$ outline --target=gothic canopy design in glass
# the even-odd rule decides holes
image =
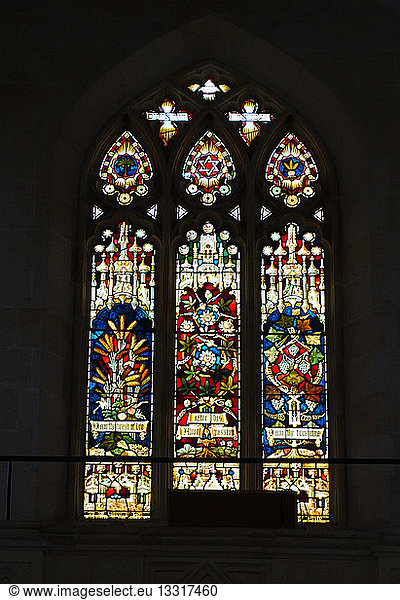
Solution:
[[[328,315],[332,314],[329,271],[332,266],[329,174],[305,125],[265,89],[211,65],[179,76],[137,100],[113,124],[96,157],[88,189],[87,257],[90,263],[87,281],[88,350],[84,361],[87,371],[83,516],[89,519],[125,519],[148,520],[161,511],[168,487],[177,493],[202,491],[239,493],[249,489],[249,465],[254,463],[260,490],[279,493],[290,490],[296,494],[299,523],[326,523],[331,520],[328,446],[328,376],[331,367],[328,363]],[[164,489],[160,469],[166,462],[168,474]]]

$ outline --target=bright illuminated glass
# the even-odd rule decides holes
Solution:
[[[262,205],[260,212],[260,216],[261,220],[264,220],[268,218],[272,213],[267,207],[263,206]]]
[[[105,195],[112,195],[117,194],[117,200],[120,205],[129,205],[134,198],[133,194],[140,196],[145,196],[148,192],[148,188],[145,181],[151,179],[153,175],[151,164],[149,158],[143,148],[136,139],[129,131],[125,131],[113,144],[108,150],[102,162],[100,169],[99,176],[105,183],[102,188]]]
[[[177,253],[176,292],[176,376],[175,399],[175,456],[188,461],[174,464],[174,488],[190,490],[233,490],[239,488],[239,465],[235,463],[223,463],[224,458],[233,459],[239,457],[240,412],[239,408],[240,384],[240,261],[238,246],[232,242],[230,233],[226,230],[217,232],[211,222],[206,222],[201,233],[191,230],[187,232],[186,241],[180,245]],[[196,458],[209,459],[209,462],[196,462]]]
[[[229,215],[236,219],[236,220],[240,221],[241,216],[240,213],[240,207],[241,206],[237,205],[229,212]]]
[[[271,233],[268,245],[263,248],[261,280],[262,298],[262,382],[263,404],[263,452],[265,460],[263,471],[264,490],[295,490],[298,494],[298,518],[300,522],[314,522],[323,523],[329,521],[329,473],[328,464],[323,462],[328,456],[326,354],[324,250],[315,243],[315,234],[301,231],[298,225],[290,222],[283,231]]]
[[[187,193],[191,195],[201,194],[201,202],[205,205],[212,205],[217,199],[217,194],[224,196],[228,196],[231,192],[231,187],[227,182],[231,180],[235,177],[235,168],[231,157],[226,147],[217,135],[211,131],[207,131],[194,145],[186,159],[183,170],[183,178],[191,181],[186,189]]]
[[[156,219],[158,210],[157,204],[153,204],[149,209],[148,208],[146,212],[151,218]]]
[[[322,207],[315,211],[313,216],[319,221],[323,223],[324,221],[324,211]]]
[[[272,114],[268,113],[258,113],[258,103],[250,99],[244,102],[242,106],[242,113],[235,111],[227,113],[228,121],[240,123],[240,135],[247,145],[250,145],[252,141],[259,136],[261,129],[259,123],[268,123],[274,118]]]
[[[165,145],[167,145],[170,140],[178,131],[177,122],[187,122],[192,118],[191,114],[185,111],[179,111],[175,112],[175,102],[168,100],[164,100],[159,108],[160,108],[160,112],[148,111],[146,115],[147,120],[159,121],[160,123],[159,135]]]
[[[109,457],[110,461],[98,463],[87,463],[85,469],[84,514],[85,518],[122,518],[144,519],[150,517],[151,485],[151,464],[144,462],[118,462],[119,457],[147,457],[151,455],[153,397],[152,384],[154,341],[153,327],[154,313],[154,260],[155,252],[143,229],[136,229],[128,222],[121,222],[115,230],[103,231],[102,242],[95,246],[92,258],[88,378],[88,398],[86,440],[86,452],[88,456]]]
[[[218,93],[222,92],[225,93],[231,89],[228,85],[221,83],[216,85],[212,79],[207,79],[204,84],[198,83],[193,83],[187,87],[193,92],[200,92],[204,100],[213,101]]]
[[[188,214],[188,212],[183,206],[179,205],[176,208],[176,217],[177,219],[181,219]]]
[[[311,198],[315,195],[314,183],[318,178],[318,172],[317,167],[311,154],[306,148],[304,144],[293,133],[288,133],[281,141],[271,154],[267,166],[265,176],[268,182],[272,184],[269,190],[270,196],[282,199],[285,205],[291,208],[298,206],[302,198]]]
[[[95,220],[99,218],[104,214],[104,212],[101,208],[96,205],[95,204],[92,208],[92,218]]]

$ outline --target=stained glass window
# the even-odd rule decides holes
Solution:
[[[201,231],[189,230],[177,253],[176,272],[176,383],[175,394],[175,457],[187,459],[174,465],[174,488],[190,490],[231,490],[239,488],[239,465],[235,463],[224,463],[224,458],[233,459],[239,457],[240,413],[239,405],[240,389],[240,265],[239,250],[227,230],[217,231],[211,222],[206,222]],[[195,462],[198,458],[209,459],[209,462]]]
[[[315,233],[303,230],[295,223],[289,223],[283,231],[271,233],[263,250],[261,279],[262,335],[263,440],[264,458],[263,478],[265,490],[295,490],[298,494],[298,517],[301,522],[329,522],[329,473],[328,464],[322,461],[328,457],[326,351],[324,250],[317,244]]]
[[[217,195],[226,196],[231,193],[231,186],[227,183],[235,177],[235,168],[231,157],[226,147],[216,134],[208,130],[198,141],[191,150],[185,162],[183,170],[183,177],[191,182],[186,188],[189,195],[201,194],[201,202],[205,205],[211,205],[216,201]]]
[[[177,133],[178,128],[176,124],[178,122],[187,122],[192,118],[191,114],[186,111],[175,111],[175,102],[168,100],[164,100],[160,107],[160,112],[150,111],[146,111],[146,119],[154,121],[159,121],[160,123],[159,135],[165,145],[169,142],[172,137]]]
[[[261,207],[260,216],[261,220],[264,220],[268,218],[272,213],[269,209],[264,206]]]
[[[314,214],[313,216],[319,221],[323,223],[324,221],[324,213],[323,208],[319,208]]]
[[[145,181],[151,179],[153,174],[151,164],[149,158],[143,148],[135,138],[129,131],[125,131],[113,144],[109,149],[104,158],[100,168],[100,177],[105,183],[103,186],[103,192],[107,195],[113,195],[117,194],[117,200],[120,205],[129,205],[134,198],[133,194],[140,196],[146,195],[148,191],[148,187]]]
[[[298,520],[303,523],[328,523],[332,518],[329,502],[326,317],[325,265],[331,228],[326,165],[302,122],[257,85],[248,85],[222,70],[207,67],[177,77],[152,95],[150,91],[131,105],[114,127],[124,123],[123,133],[102,147],[101,156],[92,161],[88,213],[90,273],[89,345],[87,399],[84,517],[96,519],[150,519],[156,501],[165,501],[166,489],[162,488],[158,455],[168,463],[168,487],[178,491],[246,491],[258,476],[260,490],[297,492]],[[246,357],[241,357],[241,323],[246,323]],[[166,381],[154,388],[153,371]],[[245,457],[243,450],[256,447],[263,450]],[[261,390],[253,381],[261,366]],[[157,417],[157,437],[153,433],[153,412]],[[242,399],[241,382],[248,384]],[[155,297],[157,264],[157,305]],[[303,139],[293,131],[303,131]]]
[[[92,208],[92,215],[93,219],[97,219],[104,214],[104,212],[101,208],[96,205],[95,204]]]
[[[188,88],[193,92],[200,92],[204,100],[213,101],[218,93],[222,92],[225,93],[229,91],[230,87],[223,83],[217,84],[211,79],[207,79],[203,84],[199,83],[194,83],[189,85]]]
[[[237,205],[229,212],[229,215],[233,217],[234,219],[239,220],[240,220],[240,207],[241,206]]]
[[[318,171],[316,165],[312,156],[303,143],[293,133],[288,133],[281,141],[272,153],[268,162],[266,173],[266,180],[272,184],[268,191],[272,197],[281,198],[286,206],[294,208],[299,205],[302,198],[311,198],[316,193],[313,184],[318,178]]]
[[[158,208],[157,204],[154,204],[146,211],[147,215],[151,217],[152,219],[156,219],[157,218]]]
[[[153,245],[146,240],[146,231],[127,222],[121,222],[114,230],[108,229],[103,232],[101,242],[95,246],[92,256],[88,380],[87,428],[86,433],[87,455],[95,457],[111,457],[109,462],[87,463],[85,470],[84,514],[88,519],[127,518],[142,519],[150,517],[151,489],[151,464],[144,460],[151,455],[153,402],[152,383],[154,343],[153,327],[154,313],[154,284],[155,253]],[[143,457],[143,462],[117,462],[120,456]]]
[[[253,140],[259,136],[261,128],[259,123],[268,123],[274,118],[272,114],[268,113],[258,112],[258,103],[253,100],[246,100],[242,106],[242,112],[240,113],[236,111],[229,112],[227,115],[229,121],[240,123],[240,135],[247,145],[250,145]]]
[[[178,205],[176,209],[176,215],[177,219],[181,219],[188,214],[188,212],[183,206],[179,205]]]

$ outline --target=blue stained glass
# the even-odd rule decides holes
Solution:
[[[264,462],[263,475],[264,489],[269,491],[290,489],[298,492],[298,519],[303,522],[329,522],[329,468],[325,460],[328,456],[325,308],[324,250],[315,244],[315,233],[300,234],[300,227],[290,222],[283,233],[273,232],[270,237],[272,244],[264,247],[261,273],[262,309],[262,378],[263,404],[262,408],[263,426],[262,437]]]
[[[152,387],[154,332],[153,320],[154,310],[154,247],[146,241],[147,234],[142,228],[133,233],[131,224],[122,221],[116,231],[105,230],[102,237],[107,243],[96,245],[92,259],[92,270],[88,380],[88,412],[86,438],[88,455],[107,457],[105,461],[86,464],[85,475],[84,514],[86,518],[107,519],[142,519],[150,517],[151,491],[151,465],[144,460],[151,455],[152,431]],[[143,457],[143,462],[118,462],[119,457]]]

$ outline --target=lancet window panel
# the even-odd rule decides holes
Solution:
[[[272,232],[263,250],[261,269],[262,344],[262,383],[263,451],[264,459],[263,478],[265,490],[295,490],[298,495],[298,519],[302,522],[329,522],[329,473],[328,464],[323,462],[328,456],[327,381],[326,358],[326,315],[324,249],[316,242],[316,234],[311,231],[304,231],[295,223],[290,223],[281,231]]]
[[[183,462],[176,462],[173,471],[173,484],[175,489],[198,490],[235,490],[239,488],[239,465],[235,463],[223,463],[224,459],[234,459],[239,456],[240,440],[240,252],[227,230],[217,231],[211,222],[205,222],[201,231],[189,230],[185,241],[178,248],[176,264],[176,335],[175,412],[175,438],[174,445],[175,457],[187,459]],[[195,462],[200,458],[210,462]]]
[[[88,463],[85,469],[84,514],[85,518],[129,518],[144,519],[150,517],[151,495],[151,464],[144,459],[151,456],[152,443],[153,386],[154,325],[155,251],[153,245],[148,242],[145,230],[123,220],[115,229],[107,229],[103,232],[101,243],[95,245],[92,257],[87,403],[86,454],[90,456],[110,457],[110,462]],[[144,457],[142,462],[117,462],[120,456]]]

